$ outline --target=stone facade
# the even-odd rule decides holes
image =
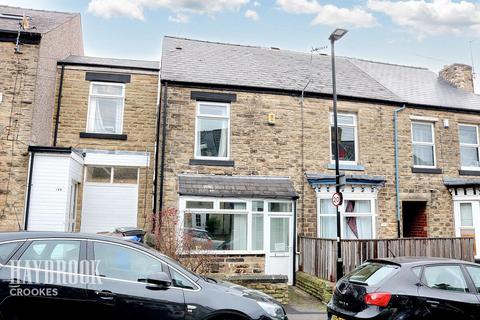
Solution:
[[[168,89],[168,102],[169,108],[167,124],[168,131],[166,153],[165,192],[165,207],[178,207],[177,174],[184,173],[241,175],[287,176],[292,180],[300,197],[297,201],[297,213],[298,233],[310,236],[317,236],[317,208],[315,191],[304,178],[305,172],[334,174],[334,170],[326,168],[330,162],[330,132],[329,116],[332,106],[331,99],[307,97],[302,107],[298,96],[243,91],[202,89],[171,85]],[[400,195],[401,201],[426,201],[426,225],[427,235],[433,237],[454,236],[453,206],[451,196],[443,182],[444,177],[459,177],[460,159],[458,123],[480,123],[480,116],[470,113],[408,107],[400,113],[398,122]],[[386,181],[384,186],[379,189],[376,214],[376,236],[380,238],[395,238],[397,234],[394,150],[393,113],[401,105],[339,100],[339,112],[356,113],[358,120],[358,163],[364,167],[364,171],[344,171],[348,174],[356,174],[382,176]],[[232,167],[218,167],[188,164],[194,156],[195,118],[196,103],[191,97],[191,90],[213,92],[227,92],[237,94],[237,101],[231,104],[231,158],[236,164]],[[442,174],[412,173],[413,157],[411,134],[411,119],[426,119],[434,123],[437,167],[442,170]],[[276,123],[272,126],[267,123],[268,113],[276,114]],[[448,128],[443,125],[445,119],[450,121]]]
[[[264,255],[218,255],[213,257],[209,266],[211,275],[228,275],[253,274],[260,274],[265,272],[265,260]]]
[[[22,44],[21,49],[21,54],[15,53],[15,43],[11,41],[0,41],[0,92],[3,97],[0,107],[0,231],[18,230],[23,228],[24,208],[28,169],[28,146],[48,143],[52,122],[51,116],[54,106],[55,79],[56,73],[56,61],[62,59],[71,54],[83,55],[83,49],[80,16],[76,16],[49,32],[43,34],[39,44]]]
[[[89,67],[65,66],[57,146],[62,147],[71,147],[81,150],[87,149],[142,152],[148,152],[150,156],[149,166],[139,170],[138,219],[138,227],[148,228],[151,221],[153,198],[153,191],[152,184],[154,171],[154,164],[157,106],[158,72],[140,71],[125,69],[112,69],[101,67]],[[131,82],[125,85],[125,97],[123,121],[123,134],[127,134],[127,140],[122,140],[87,138],[80,138],[80,133],[86,131],[90,84],[85,78],[87,71],[126,74],[131,74]],[[80,184],[77,207],[77,229],[81,224],[82,196],[83,184]],[[57,99],[58,97],[58,80],[57,82]],[[57,75],[60,76],[60,67]],[[57,117],[54,111],[53,118]]]
[[[327,303],[329,302],[332,296],[335,284],[313,276],[307,273],[301,272],[296,272],[296,286],[306,292],[322,301],[322,302]]]
[[[230,276],[223,279],[224,280],[252,289],[261,291],[269,295],[282,304],[288,304],[289,301],[288,284],[287,285],[288,278],[285,276],[253,275],[233,275],[235,276]]]

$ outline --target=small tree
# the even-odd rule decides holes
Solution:
[[[195,272],[203,274],[207,274],[211,272],[212,266],[216,261],[215,256],[211,254],[213,247],[213,243],[195,241],[194,236],[190,233],[186,232],[181,228],[178,210],[174,208],[168,208],[154,215],[153,220],[153,224],[154,228],[153,233],[154,238],[151,244],[156,249],[173,259],[180,262],[187,268]],[[208,254],[202,253],[209,250]]]

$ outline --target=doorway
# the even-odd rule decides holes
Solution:
[[[428,229],[426,208],[427,202],[425,201],[402,201],[403,233],[403,237],[428,237]]]

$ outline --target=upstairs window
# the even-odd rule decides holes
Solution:
[[[229,108],[229,104],[221,103],[203,102],[199,102],[197,106],[196,129],[195,158],[208,159],[227,160],[229,157],[229,141],[230,129]]]
[[[124,84],[110,83],[91,82],[90,89],[89,103],[87,127],[87,132],[95,133],[116,134],[121,134],[123,129],[123,115],[124,111],[125,89]]]
[[[357,119],[356,115],[352,114],[338,114],[339,152],[339,159],[342,163],[351,164],[356,164],[357,160],[358,149],[357,134]],[[334,123],[333,112],[330,117],[331,119],[331,158],[333,162],[335,159],[335,136]]]
[[[412,141],[413,149],[414,167],[436,167],[435,152],[434,131],[434,127],[433,123],[419,122],[412,122]]]
[[[480,169],[479,145],[478,132],[478,126],[474,125],[470,125],[460,124],[459,127],[460,154],[461,158],[461,167],[465,169],[469,169],[478,170]]]

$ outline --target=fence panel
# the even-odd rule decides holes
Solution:
[[[400,239],[341,240],[344,273],[348,273],[365,261],[369,259],[406,256],[417,256],[438,257],[469,261],[474,262],[474,253],[475,239],[471,238],[402,238]],[[299,264],[300,270],[323,279],[334,282],[336,277],[337,242],[333,239],[325,239],[299,236],[299,253],[300,251]]]

